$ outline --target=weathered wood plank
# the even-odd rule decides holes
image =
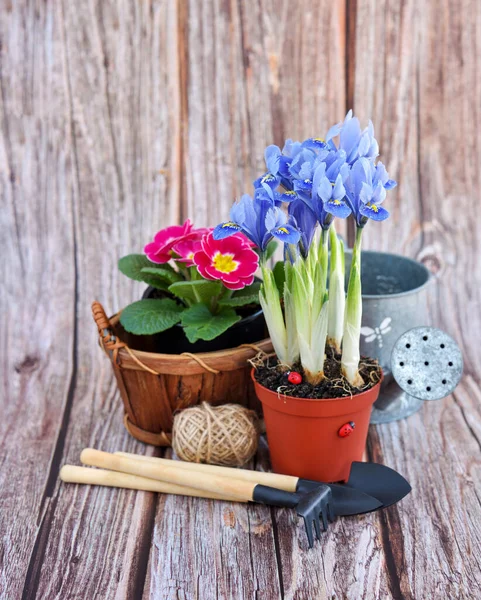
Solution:
[[[397,598],[443,597],[470,598],[481,582],[478,556],[481,540],[478,522],[481,512],[479,486],[479,428],[475,420],[479,413],[479,338],[481,334],[481,321],[479,317],[481,268],[476,258],[480,253],[479,229],[473,212],[479,188],[480,161],[472,131],[474,115],[467,106],[479,106],[481,99],[479,80],[479,28],[481,12],[478,2],[463,0],[458,2],[428,3],[422,7],[414,2],[357,2],[356,53],[354,105],[360,117],[370,116],[377,124],[382,156],[400,185],[390,200],[391,219],[378,228],[373,224],[366,228],[366,247],[388,250],[415,256],[429,266],[438,278],[431,291],[430,305],[433,322],[455,337],[465,351],[465,377],[453,396],[438,403],[427,403],[421,412],[400,423],[376,427],[371,436],[371,457],[396,468],[407,476],[414,491],[404,502],[380,515],[381,532],[387,567],[382,571],[381,590]]]
[[[1,521],[2,539],[0,596],[26,597],[94,597],[132,596],[132,589],[142,589],[148,553],[143,556],[150,533],[149,521],[154,501],[150,494],[133,495],[55,485],[59,466],[64,461],[77,462],[82,446],[140,448],[123,430],[118,396],[112,382],[109,364],[96,347],[96,335],[89,308],[92,299],[100,298],[111,311],[139,295],[141,288],[117,273],[116,261],[123,253],[138,251],[157,229],[178,219],[180,213],[178,163],[179,125],[175,97],[178,86],[175,6],[168,2],[146,3],[38,3],[17,2],[1,13],[1,85],[2,123],[0,147],[0,177],[5,209],[2,213],[4,261],[9,267],[3,280],[6,293],[1,295],[2,315],[2,349],[2,458],[10,467],[1,472]]]
[[[443,4],[363,0],[347,3],[350,39],[345,40],[345,5],[267,0],[247,6],[240,2],[127,2],[112,0],[101,3],[9,3],[0,16],[0,179],[4,293],[0,295],[2,359],[0,514],[0,596],[34,598],[212,598],[469,598],[480,585],[480,384],[480,235],[472,212],[479,187],[480,155],[474,124],[480,120],[479,37],[481,10],[474,0],[445,0]],[[251,180],[261,172],[264,145],[320,132],[343,115],[346,91],[358,115],[375,121],[384,159],[400,185],[390,201],[391,221],[366,229],[366,247],[388,249],[419,257],[439,274],[430,302],[435,320],[466,348],[466,376],[454,395],[401,423],[372,428],[369,445],[370,458],[395,467],[413,483],[413,493],[397,506],[375,515],[339,520],[309,553],[302,524],[291,511],[56,484],[59,464],[75,461],[84,445],[141,452],[145,449],[122,430],[120,402],[107,360],[98,351],[88,305],[97,296],[113,311],[137,296],[141,288],[119,275],[114,266],[119,255],[138,250],[156,229],[190,215],[199,224],[214,224],[225,214],[234,196],[249,190]],[[264,447],[258,468],[267,467]]]
[[[270,143],[283,145],[285,137],[300,139],[323,131],[344,115],[344,11],[334,5],[314,5],[308,3],[264,2],[247,6],[240,2],[214,2],[188,2],[188,9],[180,14],[179,33],[185,40],[179,44],[187,63],[185,70],[186,86],[184,103],[188,125],[183,135],[186,185],[186,211],[199,224],[213,224],[227,213],[234,197],[251,190],[251,181],[264,170],[263,149]],[[145,597],[159,598],[196,597],[245,598],[276,598],[284,595],[282,579],[277,582],[278,527],[270,509],[188,499],[168,498],[158,504],[149,570],[151,587],[144,590]],[[296,527],[294,544],[304,544],[304,532]],[[157,570],[160,563],[165,568],[162,576]],[[190,518],[195,525],[183,523]],[[196,515],[202,510],[202,520]]]
[[[44,546],[45,538],[38,535],[40,525],[49,521],[53,508],[50,503],[52,480],[48,475],[51,461],[59,459],[61,440],[66,423],[76,372],[75,342],[76,332],[75,309],[76,270],[73,204],[75,171],[70,124],[65,118],[68,107],[68,96],[63,75],[60,21],[46,8],[37,10],[32,3],[20,2],[3,7],[0,18],[0,119],[0,167],[2,259],[2,291],[0,298],[1,379],[2,383],[0,432],[2,465],[0,476],[0,529],[2,536],[0,559],[0,596],[14,598],[21,596],[31,554]],[[36,46],[38,31],[43,31],[43,44]]]
[[[66,76],[71,100],[69,117],[75,137],[74,149],[77,167],[77,194],[73,209],[76,215],[76,246],[79,275],[77,314],[79,325],[77,347],[79,376],[76,384],[62,462],[77,463],[81,449],[87,445],[116,451],[120,447],[140,451],[141,446],[127,435],[122,426],[122,410],[109,363],[96,346],[96,331],[90,315],[90,301],[100,298],[111,312],[140,294],[141,288],[118,273],[116,263],[119,256],[140,249],[156,230],[177,220],[180,213],[178,160],[180,131],[176,96],[178,88],[175,5],[169,2],[139,3],[104,2],[99,4],[83,3],[64,3],[61,13],[64,35]],[[83,488],[61,485],[54,492],[56,505],[41,567],[30,584],[39,597],[135,598],[142,594],[156,498],[152,494]]]
[[[157,507],[149,568],[144,597],[168,599],[173,598],[251,598],[268,599],[281,597],[279,577],[277,567],[275,542],[271,517],[271,508],[262,506],[168,496],[161,498]],[[267,467],[267,450],[264,444],[259,452],[257,465],[261,470]]]
[[[202,226],[215,224],[227,214],[234,198],[252,191],[252,181],[265,170],[263,153],[266,146],[273,143],[283,146],[285,138],[301,139],[324,132],[344,115],[344,15],[341,6],[271,0],[247,4],[237,1],[213,0],[209,2],[189,1],[179,30],[185,37],[187,124],[184,129],[186,192],[186,213]]]

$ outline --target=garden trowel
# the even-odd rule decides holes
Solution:
[[[304,493],[313,491],[323,483],[317,482],[286,475],[234,468],[202,464],[191,463],[182,461],[143,456],[134,454],[118,452],[116,454],[138,460],[166,466],[170,466],[195,472],[208,473],[252,482],[290,492]],[[382,501],[360,489],[351,485],[333,484],[327,484],[331,490],[333,507],[336,515],[343,516],[362,514],[384,507]],[[397,501],[392,498],[392,502]]]
[[[403,498],[411,491],[411,487],[407,480],[394,470],[382,464],[369,462],[353,462],[351,468],[349,479],[345,485],[353,489],[360,490],[378,499],[382,503],[383,508],[391,505],[399,501]]]

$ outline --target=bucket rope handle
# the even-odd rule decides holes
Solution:
[[[118,354],[120,349],[124,348],[136,364],[148,372],[155,375],[159,375],[158,372],[150,368],[137,358],[128,345],[123,342],[113,333],[110,322],[102,305],[97,301],[92,302],[92,314],[97,326],[102,345],[109,353],[115,365],[119,365],[119,359]],[[185,356],[194,360],[203,368],[207,371],[213,374],[219,374],[220,371],[210,366],[197,355],[189,352],[183,352],[180,356]],[[266,355],[265,351],[255,344],[241,344],[237,348],[250,348],[262,354]]]
[[[118,354],[120,349],[124,348],[135,362],[143,369],[155,375],[159,375],[158,372],[150,368],[137,358],[128,345],[123,342],[113,333],[110,322],[103,307],[97,300],[92,303],[92,313],[98,329],[102,346],[109,352],[115,366],[120,364]]]
[[[186,356],[194,360],[202,367],[207,371],[213,374],[218,374],[221,372],[220,371],[216,369],[211,367],[199,357],[195,354],[188,352],[184,352],[180,354],[182,355],[180,356]]]
[[[216,369],[211,367],[205,362],[197,355],[189,352],[184,352],[180,355],[190,357],[206,370],[214,374],[218,374],[221,372]],[[258,346],[254,344],[241,344],[236,348],[250,348],[254,350],[259,353],[266,354],[264,350]]]
[[[262,348],[255,344],[247,343],[237,346],[240,348],[246,347],[244,348],[250,348],[262,354],[267,356],[267,354]]]

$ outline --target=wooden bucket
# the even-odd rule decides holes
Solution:
[[[261,406],[256,396],[250,375],[251,366],[247,361],[261,352],[269,353],[273,351],[271,341],[267,338],[255,344],[244,344],[235,348],[214,352],[192,354],[184,353],[179,355],[144,352],[129,348],[116,334],[116,327],[119,323],[119,313],[109,319],[100,303],[94,302],[91,307],[99,333],[99,343],[110,359],[123,402],[125,411],[124,424],[129,433],[142,442],[158,446],[170,446],[174,411],[205,402],[215,405],[237,403],[261,413]]]

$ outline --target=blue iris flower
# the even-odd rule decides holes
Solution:
[[[321,138],[308,138],[301,143],[301,147],[314,151],[317,154],[322,153],[330,148],[330,146],[325,139]]]
[[[280,178],[270,172],[267,172],[253,182],[254,188],[257,190],[263,190],[268,196],[271,200],[275,201],[276,190],[280,183]]]
[[[349,175],[350,168],[346,160],[347,158],[345,150],[331,150],[324,156],[323,161],[326,166],[325,176],[333,183],[335,182],[340,173],[344,183]]]
[[[389,177],[385,167],[382,162],[378,162],[375,166],[375,172],[373,178],[373,182],[376,186],[379,180],[385,189],[389,190],[393,188],[397,185],[396,181],[389,179]]]
[[[387,219],[390,213],[381,206],[386,196],[386,190],[395,186],[396,182],[388,179],[384,168],[381,164],[381,169],[378,169],[379,165],[375,165],[366,158],[360,158],[354,164],[351,169],[349,178],[346,185],[346,199],[355,217],[358,227],[363,227],[369,219],[380,221]],[[385,187],[388,182],[390,187]]]
[[[319,138],[309,138],[301,142],[288,139],[282,149],[275,145],[268,146],[264,153],[267,171],[254,182],[254,198],[244,195],[232,208],[229,221],[216,226],[213,237],[220,239],[241,231],[263,251],[273,237],[280,239],[293,251],[294,246],[299,243],[299,251],[305,255],[312,241],[316,224],[327,231],[334,217],[345,218],[352,212],[360,228],[370,219],[381,220],[387,218],[389,213],[381,206],[387,190],[392,189],[397,183],[390,179],[383,164],[374,162],[378,154],[378,145],[371,122],[362,130],[359,121],[350,110],[343,121],[331,127],[325,139]],[[283,203],[289,203],[288,218],[281,208]],[[339,135],[338,146],[333,140]]]
[[[310,195],[312,190],[313,180],[314,173],[324,157],[328,155],[328,151],[324,150],[318,154],[315,152],[306,148],[302,148],[293,160],[289,168],[290,178],[292,189],[302,195]]]
[[[257,189],[253,198],[246,194],[241,197],[239,201],[234,204],[230,212],[230,221],[222,223],[215,228],[213,233],[214,239],[222,239],[239,232],[243,232],[263,253],[274,236],[284,243],[297,244],[300,238],[300,233],[288,219],[287,215],[276,204],[264,189]]]
[[[345,218],[351,213],[351,209],[345,199],[346,191],[343,179],[346,179],[349,172],[348,168],[343,174],[339,168],[333,182],[327,175],[328,169],[325,163],[320,163],[313,176],[312,191],[311,195],[305,194],[301,194],[301,198],[308,209],[310,209],[323,229],[328,229],[334,216],[341,218]]]
[[[327,143],[332,143],[332,138],[339,135],[339,149],[346,151],[347,162],[352,166],[357,159],[364,157],[373,160],[379,155],[379,146],[377,141],[374,136],[374,127],[370,120],[368,126],[362,131],[358,117],[352,117],[352,110],[350,110],[345,117],[344,121],[333,126],[329,131],[326,137]]]
[[[313,211],[302,199],[298,198],[289,204],[288,211],[300,233],[300,245],[301,253],[306,256],[312,241],[318,221],[316,214]]]
[[[289,170],[293,160],[301,150],[301,143],[292,141],[291,139],[286,140],[282,152],[277,145],[271,145],[266,148],[264,155],[267,168],[269,173],[276,177],[286,190],[293,190],[292,177]],[[253,186],[257,187],[256,183],[260,180],[256,180]]]

